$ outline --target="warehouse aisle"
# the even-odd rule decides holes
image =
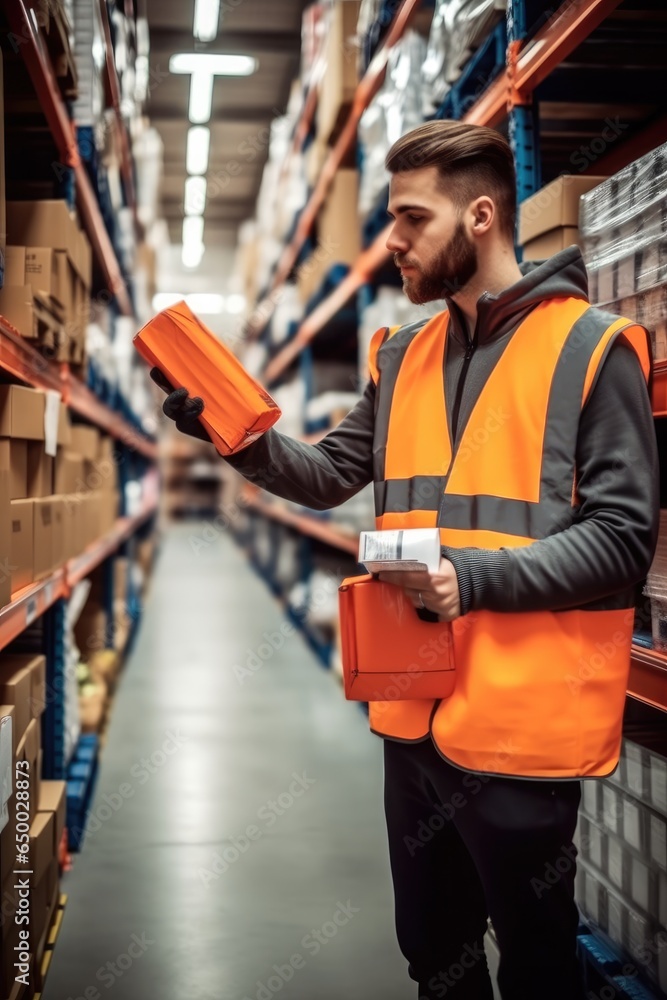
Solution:
[[[294,633],[254,672],[234,674],[258,648],[264,631],[277,647],[284,616],[235,544],[223,535],[201,547],[201,526],[176,527],[167,534],[152,578],[143,626],[117,695],[93,806],[91,831],[62,887],[70,898],[42,1000],[118,996],[126,1000],[252,1000],[280,995],[289,1000],[408,1000],[415,992],[395,943],[390,880],[382,814],[380,741],[370,737],[361,710],[345,702],[332,676],[318,667],[301,638]]]

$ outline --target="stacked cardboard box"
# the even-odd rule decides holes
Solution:
[[[664,733],[646,731],[641,734],[642,745],[630,739],[624,740],[620,764],[614,775],[601,781],[584,781],[580,819],[577,837],[580,855],[577,878],[577,901],[585,917],[636,964],[642,976],[667,992],[667,953],[656,945],[667,909],[667,758],[663,755],[667,749]]]
[[[90,244],[69,212],[66,202],[57,200],[7,202],[7,271],[5,285],[0,292],[0,312],[23,336],[34,339],[55,358],[77,364],[83,364],[85,352],[85,333],[89,318],[92,263]]]
[[[12,593],[46,577],[111,529],[118,515],[119,505],[118,473],[112,439],[102,435],[96,428],[71,425],[67,409],[61,402],[58,412],[57,427],[52,428],[57,445],[55,459],[45,452],[45,394],[39,391],[16,385],[0,385],[0,607],[8,603]]]
[[[0,995],[4,998],[22,995],[14,992],[16,949],[21,942],[19,934],[21,927],[12,917],[25,903],[26,897],[19,884],[20,878],[13,874],[18,852],[27,849],[29,862],[26,866],[30,907],[29,946],[33,954],[37,954],[50,907],[57,896],[58,869],[53,820],[40,820],[41,758],[40,718],[46,704],[45,657],[30,654],[12,655],[3,653],[0,659],[0,766],[2,809],[0,816],[0,872],[3,918],[0,928]],[[42,912],[40,900],[49,899]],[[63,797],[65,783],[60,783]],[[41,884],[45,876],[49,883]]]
[[[353,101],[358,81],[357,71],[358,47],[356,42],[357,26],[361,4],[359,0],[335,0],[330,9],[324,45],[325,70],[320,81],[316,120],[317,138],[327,143],[335,142]]]
[[[667,182],[667,143],[631,164],[583,197],[581,201],[580,226],[583,251],[589,273],[591,301],[611,311],[639,322],[651,331],[655,359],[667,358],[667,213],[665,209],[665,186]]]
[[[649,597],[651,602],[653,648],[667,653],[667,510],[660,510],[660,527],[657,547],[644,590],[644,594]]]
[[[579,244],[580,238],[578,229],[580,197],[606,179],[601,176],[590,176],[562,175],[523,202],[519,209],[519,242],[524,260],[543,260],[573,244]]]

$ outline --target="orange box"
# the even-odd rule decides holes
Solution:
[[[250,376],[230,350],[191,312],[186,303],[182,301],[156,315],[134,338],[135,347],[146,361],[159,368],[175,388],[186,387],[191,396],[203,398],[205,409],[200,419],[220,454],[225,455],[238,451],[257,439],[277,421],[281,414],[279,407],[263,387]]]
[[[366,575],[344,579],[339,589],[341,641],[345,695],[348,700],[385,701],[449,697],[454,689],[455,677],[451,623],[432,622],[421,619],[401,588]],[[422,648],[432,650],[431,642],[435,639],[442,650],[433,664],[431,656],[419,655]]]

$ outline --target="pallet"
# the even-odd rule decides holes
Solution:
[[[47,932],[45,950],[40,962],[40,977],[41,987],[40,992],[34,993],[34,1000],[41,1000],[42,992],[47,974],[53,957],[53,953],[62,925],[66,903],[68,898],[66,894],[62,893],[59,896],[54,916]]]

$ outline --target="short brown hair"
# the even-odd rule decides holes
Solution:
[[[500,133],[491,128],[449,120],[435,120],[424,123],[397,140],[390,149],[385,160],[386,169],[392,174],[433,166],[437,167],[443,185],[456,204],[462,207],[483,194],[491,196],[496,204],[501,228],[505,235],[514,240],[516,209],[516,180],[512,152],[508,142]]]

